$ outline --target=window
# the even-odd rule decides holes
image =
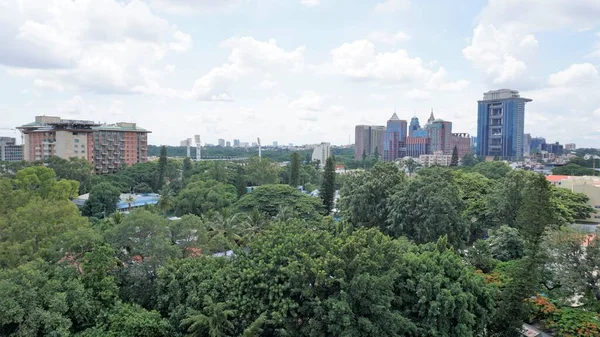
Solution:
[[[596,205],[594,206],[596,209],[600,209],[600,205]]]
[[[77,139],[74,139],[75,144],[76,143],[79,143],[79,139],[75,138]],[[75,135],[75,134],[74,133],[74,135]]]

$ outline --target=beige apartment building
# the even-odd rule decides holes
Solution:
[[[588,219],[576,219],[589,222],[600,223],[600,177],[588,176],[577,176],[555,175],[550,175],[546,177],[550,183],[557,187],[570,189],[573,192],[585,194],[589,199],[588,204],[599,213],[592,214]]]
[[[23,125],[17,128],[23,133],[23,160],[30,161],[46,160],[52,156],[56,156],[66,159],[76,157],[85,159],[93,165],[96,173],[108,173],[115,172],[125,164],[130,165],[148,161],[147,148],[147,136],[150,131],[140,128],[134,123],[102,124],[84,120],[68,120],[53,116],[36,116],[34,122]]]

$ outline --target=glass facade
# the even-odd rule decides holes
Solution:
[[[477,155],[484,157],[493,157],[497,156],[509,160],[517,160],[523,157],[524,151],[524,111],[525,105],[531,99],[521,98],[516,91],[508,90],[499,90],[484,94],[484,100],[478,101],[477,149]]]
[[[405,155],[406,150],[407,126],[407,122],[404,120],[400,120],[394,112],[392,117],[388,120],[387,125],[385,136],[384,149],[384,160],[389,161],[393,161]]]

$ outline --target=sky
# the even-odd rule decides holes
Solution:
[[[33,121],[35,115],[55,115],[71,119],[85,119],[104,123],[133,122],[152,131],[149,143],[176,145],[184,139],[200,133],[203,143],[216,144],[219,138],[252,142],[259,136],[263,144],[302,144],[324,142],[341,145],[354,141],[354,125],[363,124],[384,125],[394,112],[407,121],[416,114],[424,124],[432,108],[437,118],[453,121],[453,131],[476,134],[477,102],[487,90],[508,88],[520,91],[522,97],[534,99],[526,105],[525,132],[544,137],[550,142],[576,143],[578,147],[600,147],[600,0],[475,0],[463,1],[429,0],[51,0],[0,0],[0,135],[15,136],[9,129]]]

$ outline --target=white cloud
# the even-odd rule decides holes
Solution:
[[[586,63],[582,64],[574,64],[562,71],[550,75],[548,79],[548,85],[555,87],[580,87],[600,82],[600,77],[596,68],[591,63]]]
[[[301,4],[306,6],[309,7],[314,7],[320,5],[320,0],[301,0]]]
[[[289,107],[292,109],[297,109],[313,111],[318,111],[322,110],[323,102],[323,97],[313,91],[308,90],[303,92],[299,98],[289,103]]]
[[[407,92],[406,91],[405,97],[409,99],[418,100],[427,100],[431,98],[431,94],[427,91],[422,90],[418,89],[413,89]]]
[[[395,33],[381,32],[374,32],[368,35],[368,39],[372,41],[377,42],[394,45],[396,43],[409,41],[412,38],[406,32],[399,31]]]
[[[277,86],[278,84],[278,82],[272,80],[266,79],[262,81],[254,88],[256,88],[260,90],[268,90],[273,88]]]
[[[32,78],[36,87],[83,90],[104,93],[158,92],[159,82],[163,66],[159,64],[169,52],[184,52],[190,48],[192,41],[190,36],[180,31],[173,25],[153,13],[146,3],[136,0],[123,3],[112,0],[58,0],[50,2],[25,0],[14,3],[0,13],[4,31],[0,36],[0,63],[10,67],[26,69],[30,72],[13,73]]]
[[[241,77],[256,72],[272,69],[299,71],[304,67],[304,55],[305,47],[301,46],[291,51],[287,51],[277,46],[276,41],[272,39],[265,42],[257,40],[251,37],[244,37],[240,38],[232,38],[225,41],[221,44],[222,47],[232,49],[228,59],[229,62],[214,68],[208,73],[197,80],[188,96],[198,100],[207,101],[230,101],[234,99],[231,93],[231,88]]]
[[[376,53],[374,44],[367,40],[360,40],[345,44],[331,51],[333,67],[341,74],[354,79],[375,81],[385,84],[400,84],[416,86],[425,86],[429,89],[441,89],[446,90],[459,89],[465,86],[466,81],[452,82],[448,81],[446,71],[440,67],[437,71],[429,67],[419,57],[411,58],[406,51],[401,49],[394,52]]]
[[[158,10],[176,14],[188,14],[200,12],[209,12],[217,10],[224,10],[233,9],[245,1],[241,0],[148,0],[153,8]]]
[[[410,0],[386,0],[377,4],[374,10],[377,13],[392,13],[406,10],[410,8]]]
[[[532,62],[539,43],[534,35],[540,32],[567,29],[578,31],[590,29],[600,25],[600,1],[542,0],[491,0],[478,16],[477,25],[474,30],[470,45],[463,49],[463,55],[485,74],[489,84],[522,86],[532,79],[528,73],[528,63]]]
[[[386,96],[381,94],[373,93],[369,95],[370,98],[376,101],[384,101],[386,100]]]
[[[86,106],[85,108],[85,103],[82,97],[77,95],[63,102],[58,106],[57,111],[62,114],[73,115],[80,115],[85,112]]]

